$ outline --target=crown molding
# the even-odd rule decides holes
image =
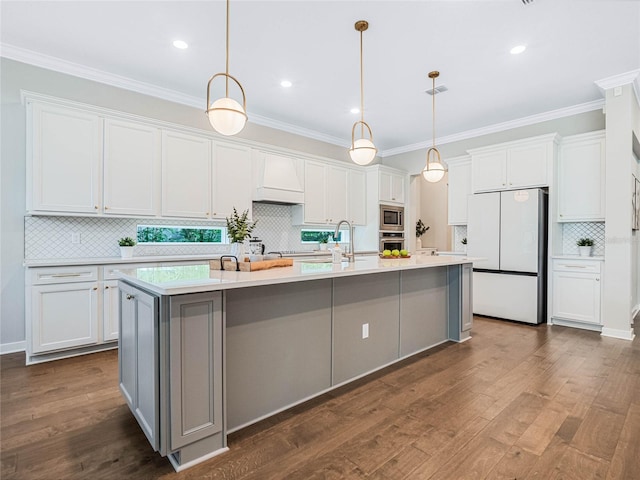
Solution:
[[[500,132],[516,128],[535,124],[588,112],[600,109],[604,107],[604,99],[594,101],[541,113],[506,122],[499,123],[446,136],[436,139],[436,144],[441,145]],[[432,147],[432,141],[426,141],[386,150],[380,153],[381,158],[427,148]]]
[[[207,104],[203,94],[202,98],[184,94],[173,90],[160,87],[103,71],[4,43],[0,43],[0,56],[13,60],[62,73],[151,96],[176,103],[196,108],[202,109]],[[259,115],[248,111],[249,122],[339,146],[348,148],[348,142],[344,139],[336,137]]]
[[[640,107],[640,69],[636,69],[631,71],[609,77],[594,82],[601,90],[603,94],[609,89],[626,85],[631,84],[639,107]]]
[[[135,92],[192,107],[201,109],[207,101],[203,97],[196,97],[96,69],[4,43],[0,43],[0,56],[9,59]],[[604,99],[586,103],[475,129],[439,138],[436,143],[440,145],[498,132],[599,109],[604,106]],[[338,146],[348,148],[349,144],[345,139],[252,113],[247,111],[251,123],[275,129]],[[638,78],[640,69],[596,82],[602,89],[605,84],[610,89],[608,81],[615,79],[622,84],[633,82],[636,98],[640,103],[640,86]],[[431,147],[431,141],[425,141],[382,151],[377,155],[381,158]]]

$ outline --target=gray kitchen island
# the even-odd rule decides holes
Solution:
[[[209,264],[139,268],[123,272],[120,282],[120,327],[119,350],[120,390],[154,449],[169,459],[176,470],[181,470],[227,450],[225,435],[405,358],[447,341],[461,342],[471,338],[472,263],[469,258],[426,256],[385,260],[374,256],[357,258],[355,262],[334,264],[320,260],[296,261],[293,266],[253,272],[210,270]]]

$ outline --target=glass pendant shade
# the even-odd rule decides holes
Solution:
[[[437,162],[431,162],[433,163],[428,163],[425,167],[422,172],[423,177],[429,182],[435,183],[439,181],[443,178],[445,171],[444,167],[441,163]]]
[[[360,138],[362,139],[355,140],[352,146],[349,150],[349,153],[352,160],[355,163],[362,166],[367,165],[373,161],[377,152],[377,150],[375,146],[371,140],[364,138]]]
[[[241,105],[233,99],[228,97],[224,97],[213,102],[207,112],[209,121],[213,128],[219,133],[226,136],[234,135],[240,132],[245,126],[247,119],[246,113]]]

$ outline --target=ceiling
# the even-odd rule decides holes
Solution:
[[[230,73],[239,79],[246,91],[249,121],[277,127],[341,145],[349,145],[352,124],[360,117],[349,110],[359,104],[359,35],[354,28],[355,20],[366,19],[370,25],[364,36],[365,119],[373,130],[375,144],[384,156],[431,142],[431,97],[424,92],[432,86],[427,72],[438,69],[441,73],[436,85],[445,84],[449,90],[436,96],[436,136],[443,141],[476,130],[548,112],[596,109],[603,96],[595,81],[640,68],[640,0],[535,0],[527,6],[521,0],[471,1],[315,1],[309,0],[267,1],[231,0],[230,39]],[[208,77],[224,70],[225,34],[225,2],[221,0],[201,1],[1,1],[1,56],[69,72],[204,108]],[[174,39],[186,40],[190,48],[181,51],[171,46]],[[517,44],[526,44],[526,52],[513,56],[508,51]],[[294,83],[288,90],[279,85],[284,78]]]

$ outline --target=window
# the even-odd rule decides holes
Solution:
[[[301,229],[301,243],[334,243],[335,241],[343,243],[349,241],[349,233],[345,230],[341,230],[338,234],[338,239],[333,238],[335,231],[334,229],[319,229],[313,230]]]
[[[137,225],[137,242],[140,244],[170,244],[193,243],[227,244],[226,229],[222,227],[184,226],[161,226]]]

